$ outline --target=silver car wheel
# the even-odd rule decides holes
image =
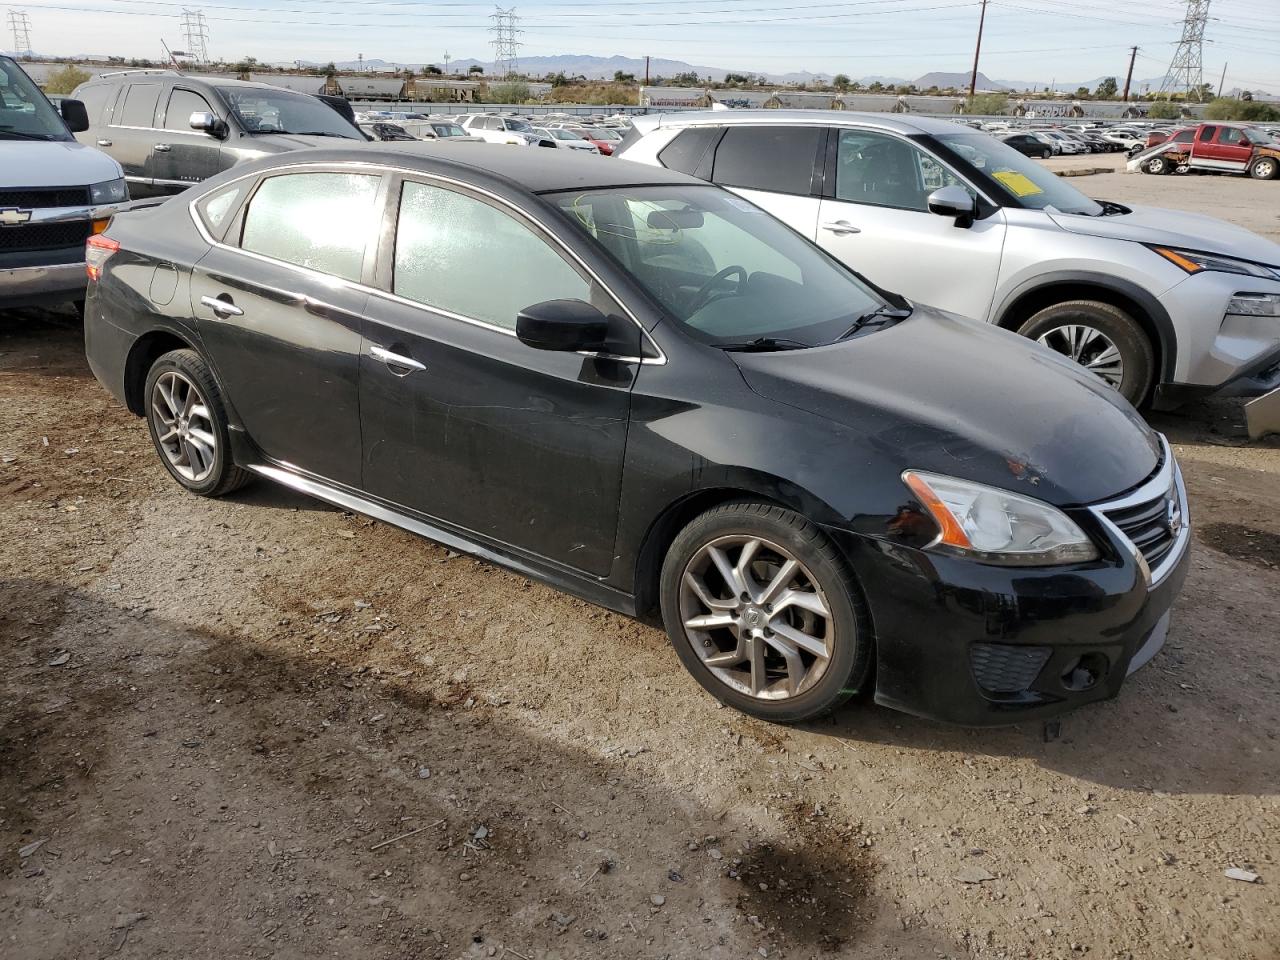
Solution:
[[[199,483],[209,476],[216,464],[217,435],[206,400],[192,380],[178,372],[168,371],[157,379],[152,392],[150,414],[157,443],[173,470],[190,482]]]
[[[1038,337],[1038,342],[1069,358],[1095,374],[1112,386],[1119,389],[1123,380],[1123,359],[1115,343],[1098,329],[1084,324],[1068,324],[1052,328]]]
[[[813,687],[827,670],[836,640],[831,610],[821,588],[807,567],[782,547],[761,537],[723,536],[701,547],[683,571],[678,604],[685,637],[714,676],[732,689],[757,699],[779,700],[794,697]]]

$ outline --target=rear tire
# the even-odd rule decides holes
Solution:
[[[1146,162],[1145,169],[1147,173],[1155,175],[1165,175],[1171,173],[1172,165],[1163,157],[1152,157]]]
[[[207,497],[220,497],[244,486],[253,476],[231,460],[226,408],[211,371],[201,356],[193,349],[178,349],[160,356],[148,372],[144,393],[145,413],[151,438],[162,463],[174,479],[190,492]]]
[[[827,713],[859,692],[868,680],[874,654],[870,623],[861,595],[842,556],[819,528],[792,510],[756,501],[734,501],[713,508],[686,525],[670,546],[661,570],[660,595],[663,621],[676,653],[695,679],[717,700],[760,719],[782,723],[800,722]]]
[[[1280,162],[1271,157],[1262,157],[1255,161],[1249,169],[1250,176],[1255,179],[1262,180],[1268,180],[1275,179],[1280,173]]]
[[[1052,155],[1052,151],[1047,148],[1041,152],[1040,157],[1045,160],[1049,159]]]
[[[1054,304],[1036,313],[1018,329],[1021,335],[1038,341],[1070,359],[1074,360],[1114,387],[1134,406],[1142,405],[1150,391],[1155,375],[1155,352],[1149,337],[1136,320],[1123,310],[1100,301],[1076,300]]]

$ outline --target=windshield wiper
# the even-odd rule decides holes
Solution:
[[[356,139],[344,134],[322,131],[275,131],[283,135],[302,136],[307,136],[330,137],[346,139]]]
[[[887,305],[883,305],[857,318],[851,326],[836,339],[843,340],[852,336],[868,325],[874,322],[881,322],[904,319],[911,314],[912,310],[895,308]]]
[[[10,126],[0,125],[0,135],[19,139],[43,141],[48,141],[53,139],[52,135],[44,134],[35,134],[18,131]]]
[[[717,344],[719,348],[728,352],[767,352],[800,349],[807,349],[813,345],[792,339],[768,337],[759,337],[752,340]]]

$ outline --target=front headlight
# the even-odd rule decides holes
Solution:
[[[126,180],[122,177],[117,179],[90,185],[90,201],[94,204],[118,203],[128,201],[128,190]]]
[[[941,532],[931,546],[988,563],[1008,565],[1033,566],[1088,562],[1099,558],[1097,547],[1071,519],[1051,505],[1002,489],[926,472],[907,470],[902,475],[903,480],[938,524]]]
[[[1275,280],[1280,279],[1280,269],[1231,257],[1186,250],[1162,247],[1151,247],[1153,251],[1190,274],[1206,271],[1232,273]]]
[[[1280,317],[1280,294],[1260,293],[1248,293],[1242,292],[1237,294],[1229,301],[1226,313],[1233,315]]]

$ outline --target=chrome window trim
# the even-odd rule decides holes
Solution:
[[[1187,495],[1182,473],[1167,439],[1163,434],[1157,434],[1160,440],[1162,455],[1162,465],[1155,475],[1127,495],[1108,501],[1089,505],[1088,509],[1101,524],[1121,543],[1127,545],[1143,574],[1150,589],[1159,585],[1183,557],[1191,537],[1191,520]],[[1182,515],[1182,526],[1165,558],[1154,570],[1150,569],[1142,554],[1123,531],[1107,516],[1108,512],[1150,502],[1163,495],[1167,495],[1172,489]]]
[[[519,219],[532,225],[605,291],[635,325],[657,353],[657,357],[621,357],[603,352],[579,351],[579,355],[651,365],[665,365],[668,360],[665,353],[621,298],[576,253],[545,224],[512,202],[477,185],[443,175],[402,167],[359,161],[312,161],[294,163],[246,174],[219,184],[219,189],[247,179],[276,175],[280,171],[326,170],[348,168],[381,176],[389,172],[403,176],[424,178],[477,193],[512,211]],[[196,207],[203,194],[188,202],[188,212],[201,237],[212,246],[300,272],[307,276],[345,285],[355,290],[509,336],[516,337],[515,331],[480,319],[466,316],[402,297],[392,292],[270,257],[216,240],[208,231]]]

